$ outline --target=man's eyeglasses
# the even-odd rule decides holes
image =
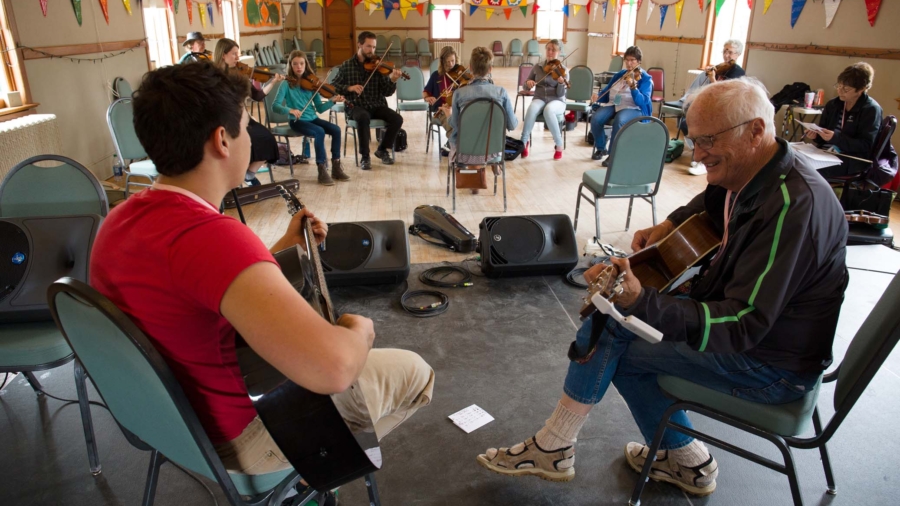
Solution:
[[[623,60],[626,62],[628,62],[635,63],[639,61],[635,58],[627,58]]]
[[[726,129],[714,134],[694,137],[685,137],[688,139],[696,146],[704,150],[709,150],[713,148],[717,136],[754,121],[752,119]]]

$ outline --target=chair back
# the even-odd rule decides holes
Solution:
[[[298,50],[306,52],[306,47],[305,43],[302,39],[298,39],[295,35],[294,40],[295,49]]]
[[[123,98],[113,102],[108,108],[107,121],[115,148],[119,158],[124,164],[126,160],[134,160],[146,158],[148,155],[140,143],[135,131],[133,121],[133,107],[131,98]]]
[[[273,48],[274,56],[279,63],[283,60],[285,55],[282,52],[280,47],[277,43],[277,41],[273,41]]]
[[[573,67],[569,71],[569,82],[571,86],[566,94],[566,99],[574,101],[590,101],[593,89],[594,77],[592,70],[588,67],[583,65]]]
[[[131,98],[133,93],[131,85],[122,77],[117,77],[114,79],[113,86],[114,94],[116,99],[121,98]]]
[[[528,79],[534,65],[531,63],[523,63],[519,65],[517,91],[522,89]]]
[[[853,406],[897,344],[900,339],[900,311],[896,311],[900,303],[900,272],[893,279],[853,338],[840,366],[834,396],[834,407],[836,411],[833,421],[840,422]]]
[[[611,146],[609,162],[606,179],[606,184],[632,186],[654,184],[654,195],[657,190],[661,177],[668,145],[669,133],[664,123],[657,118],[644,116],[633,119],[629,122],[618,132]]]
[[[340,67],[336,66],[330,69],[327,74],[326,79],[326,83],[331,84],[337,76],[340,70]]]
[[[281,62],[276,59],[273,49],[269,46],[262,47],[268,61],[267,65],[276,65]]]
[[[456,154],[485,157],[485,153],[492,154],[504,151],[506,139],[506,115],[502,106],[496,101],[486,98],[479,98],[465,105],[460,113],[457,146]]]
[[[509,46],[510,54],[522,54],[522,44],[521,40],[516,38],[511,40]]]
[[[376,51],[379,56],[387,49],[388,43],[388,39],[382,35],[376,35]]]
[[[662,93],[664,98],[665,84],[664,69],[657,67],[652,67],[647,70],[648,74],[652,77],[653,83],[653,87],[651,95],[658,92]]]
[[[0,218],[95,214],[105,218],[108,212],[108,202],[106,194],[96,177],[81,164],[71,159],[56,155],[39,155],[23,161],[13,167],[0,184]],[[36,164],[50,161],[59,163],[49,167],[46,163]]]
[[[540,56],[540,49],[538,41],[534,39],[529,39],[526,44],[526,48],[527,56]]]
[[[422,94],[425,84],[423,73],[418,66],[405,66],[400,69],[405,72],[410,76],[409,80],[402,79],[397,81],[397,97],[398,101],[419,101],[423,100]]]
[[[53,318],[68,343],[88,373],[110,412],[121,426],[177,464],[213,480],[224,474],[224,468],[189,401],[165,361],[148,339],[129,318],[110,301],[87,284],[70,278],[62,278],[51,285],[48,291],[48,301]]]
[[[440,59],[433,59],[431,62],[429,69],[431,74],[437,71],[440,64]]]
[[[612,58],[608,68],[608,72],[613,72],[613,73],[621,71],[623,67],[624,63],[623,57],[621,55],[617,55]]]
[[[417,46],[414,40],[410,38],[406,38],[403,44],[403,51],[405,55],[417,55]]]
[[[310,48],[311,51],[316,53],[317,56],[324,55],[324,43],[322,39],[317,38],[312,41]]]
[[[424,38],[420,38],[418,41],[418,48],[417,52],[421,55],[426,54],[431,54],[429,46],[428,40]]]
[[[276,88],[270,91],[265,98],[265,104],[267,120],[267,123],[270,128],[272,124],[282,124],[289,123],[290,119],[289,115],[280,113],[275,111],[273,106],[275,97],[278,93],[278,88],[287,85],[287,81],[283,81],[278,84]]]
[[[391,51],[394,52],[401,53],[403,48],[402,47],[402,42],[401,38],[397,35],[392,35],[389,40],[391,47]]]
[[[871,159],[875,162],[883,155],[889,144],[897,126],[897,117],[890,115],[883,119],[882,125],[876,138],[871,155]]]
[[[496,56],[504,56],[504,51],[502,42],[498,40],[497,40],[493,42],[492,51],[493,55]]]
[[[291,39],[283,39],[283,52],[284,54],[288,54],[294,49],[293,42]]]

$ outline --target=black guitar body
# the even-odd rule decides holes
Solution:
[[[338,487],[381,468],[381,453],[375,434],[365,432],[353,433],[333,403],[331,396],[314,393],[294,383],[261,358],[238,336],[236,345],[239,365],[252,402],[264,425],[278,446],[301,477],[315,489],[322,492]],[[293,247],[274,254],[282,271],[298,292],[321,314],[330,307],[315,282],[313,262],[300,247]]]

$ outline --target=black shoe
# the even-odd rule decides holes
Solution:
[[[391,156],[390,152],[386,149],[378,149],[374,154],[375,157],[380,159],[383,165],[391,165],[395,163]]]
[[[446,148],[441,148],[440,153],[442,157],[449,157],[450,153],[450,150]]]
[[[606,158],[601,164],[602,167],[609,167],[609,158]]]
[[[609,153],[605,150],[597,150],[595,149],[592,155],[591,159],[594,160],[599,160],[603,158],[605,156]]]
[[[371,162],[369,157],[368,156],[364,156],[361,160],[361,170],[371,170]]]

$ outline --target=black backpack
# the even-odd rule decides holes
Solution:
[[[397,135],[395,142],[395,151],[398,152],[405,151],[408,147],[407,137],[407,133],[404,129],[400,129]]]
[[[789,85],[785,85],[779,92],[772,96],[770,100],[774,107],[776,112],[784,105],[793,105],[803,103],[805,93],[809,92],[810,88],[808,84],[800,82],[796,82]]]
[[[514,160],[519,157],[524,150],[524,144],[521,140],[512,138],[507,136],[505,141],[504,156],[505,161],[510,161]]]

